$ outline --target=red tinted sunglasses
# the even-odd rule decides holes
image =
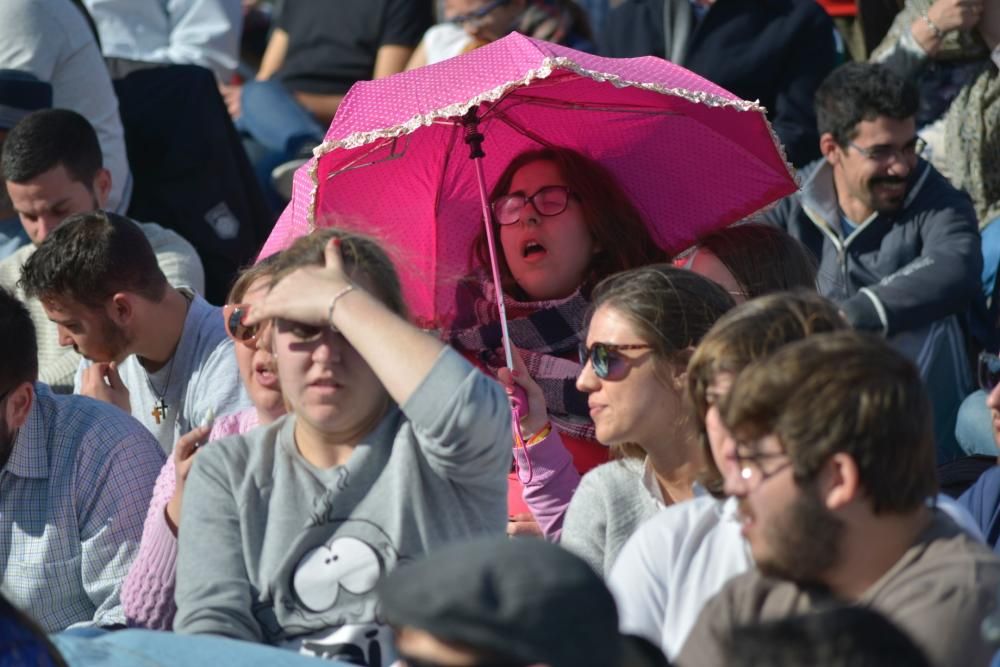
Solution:
[[[235,341],[256,350],[256,341],[261,328],[261,324],[248,325],[243,322],[249,312],[250,304],[228,304],[222,307],[226,334]]]

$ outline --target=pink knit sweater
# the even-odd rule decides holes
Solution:
[[[166,521],[166,507],[174,493],[176,482],[174,457],[169,455],[155,483],[138,553],[122,586],[121,597],[128,625],[158,630],[171,630],[176,608],[174,599],[177,547],[177,539]],[[257,409],[252,408],[216,419],[208,441],[213,441],[226,436],[243,433],[258,425]]]

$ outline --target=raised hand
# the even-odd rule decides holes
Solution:
[[[131,415],[130,398],[129,391],[121,379],[115,362],[108,363],[95,363],[83,370],[81,385],[81,394],[116,406]]]
[[[194,457],[199,447],[206,443],[212,427],[208,424],[191,430],[176,442],[173,452],[175,467],[175,491],[166,507],[166,514],[171,531],[176,535],[180,521],[180,516],[183,492],[186,480],[192,466]]]

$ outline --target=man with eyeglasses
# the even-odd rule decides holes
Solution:
[[[135,420],[108,405],[84,397],[56,395],[38,379],[37,345],[33,324],[26,306],[0,287],[0,338],[4,343],[0,357],[0,593],[31,616],[49,633],[80,626],[120,626],[126,622],[118,590],[138,547],[152,490],[164,457],[154,437]]]
[[[726,492],[738,498],[741,529],[757,568],[733,579],[706,604],[677,661],[683,667],[724,665],[721,642],[734,627],[784,618],[847,604],[873,608],[908,633],[937,667],[986,664],[994,649],[980,633],[980,624],[995,606],[1000,577],[1000,559],[924,499],[936,494],[937,482],[928,400],[915,366],[874,335],[844,331],[817,335],[789,345],[741,372],[721,407],[721,416],[737,442],[736,464],[724,471]]]
[[[919,154],[923,141],[916,135],[915,116],[920,101],[915,86],[879,64],[851,63],[837,69],[820,85],[815,101],[822,159],[801,170],[802,189],[784,200],[764,217],[805,244],[818,257],[818,288],[821,294],[838,303],[848,322],[856,329],[881,333],[918,365],[931,391],[939,463],[947,462],[960,454],[954,435],[955,418],[961,401],[972,388],[961,318],[984,309],[979,284],[982,262],[976,216],[969,196],[957,190]]]

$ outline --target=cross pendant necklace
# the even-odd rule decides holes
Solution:
[[[164,397],[160,397],[158,402],[150,413],[154,418],[157,425],[161,424],[161,419],[166,417],[168,407],[165,402]]]
[[[148,372],[146,375],[147,383],[157,400],[150,414],[154,419],[156,425],[160,425],[163,419],[167,417],[168,406],[165,401],[165,397],[168,389],[175,357],[171,357],[168,368],[166,381],[162,392],[155,387]]]

